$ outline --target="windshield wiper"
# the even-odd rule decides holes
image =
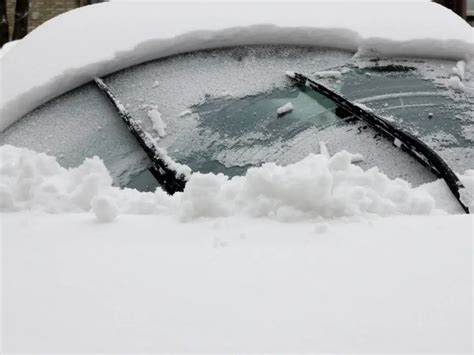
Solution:
[[[144,131],[139,123],[135,120],[132,117],[123,104],[118,100],[110,89],[101,78],[95,78],[94,81],[98,88],[105,94],[127,126],[129,130],[134,136],[153,164],[149,169],[152,174],[164,190],[171,195],[177,192],[183,191],[187,180],[186,176],[176,171],[169,163],[169,158],[163,154],[161,149],[156,144],[152,138]]]
[[[469,207],[462,201],[461,194],[461,190],[465,188],[460,180],[444,160],[431,148],[417,137],[397,127],[393,124],[371,112],[369,112],[354,104],[337,93],[299,73],[289,72],[286,75],[300,85],[308,87],[323,95],[337,103],[344,111],[365,122],[378,132],[393,141],[396,146],[401,148],[430,170],[437,176],[445,181],[447,185],[466,213],[469,213]]]

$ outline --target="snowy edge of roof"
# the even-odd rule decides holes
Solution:
[[[258,45],[275,44],[326,47],[350,51],[358,55],[376,55],[392,57],[419,57],[469,60],[474,57],[474,33],[471,27],[455,14],[443,7],[433,3],[367,3],[363,2],[301,3],[182,3],[106,3],[72,10],[47,22],[32,32],[1,57],[0,132],[5,129],[25,114],[42,104],[89,81],[96,76],[103,76],[131,66],[152,60],[198,50],[244,45]]]

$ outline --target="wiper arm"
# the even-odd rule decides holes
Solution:
[[[123,104],[118,100],[110,89],[101,78],[95,78],[94,81],[98,88],[105,94],[129,129],[153,164],[150,171],[155,178],[165,191],[170,194],[183,191],[187,180],[186,176],[181,174],[171,167],[170,168],[169,158],[162,153],[162,151],[144,130],[138,122],[134,120]]]
[[[437,176],[443,179],[465,212],[469,214],[469,207],[461,200],[461,190],[466,188],[444,160],[431,148],[421,140],[410,133],[406,132],[380,117],[359,107],[335,92],[301,74],[288,71],[287,75],[299,85],[304,85],[334,101],[343,109],[355,117],[365,122],[372,127],[378,132],[390,139],[427,168]]]

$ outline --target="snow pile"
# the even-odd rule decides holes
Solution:
[[[35,209],[53,213],[87,211],[91,209],[91,201],[105,192],[111,190],[112,179],[102,161],[98,158],[86,159],[82,165],[73,169],[65,169],[60,166],[55,158],[42,153],[37,153],[24,149],[20,149],[9,146],[1,146],[0,151],[1,162],[0,167],[0,208],[4,211],[11,211],[29,209]]]
[[[351,163],[352,154],[342,151],[328,159],[322,155],[311,155],[297,163],[284,167],[269,162],[258,168],[249,169],[245,177],[236,177],[230,180],[223,175],[195,174],[190,181],[182,198],[181,214],[185,219],[203,216],[228,216],[236,213],[259,217],[265,216],[285,221],[292,221],[319,217],[328,218],[363,215],[368,213],[380,215],[407,214],[428,214],[434,212],[436,203],[430,195],[413,189],[408,183],[402,180],[391,180],[375,168],[365,171]]]
[[[253,3],[188,3],[184,12],[181,2],[153,3],[107,3],[79,8],[56,17],[34,30],[1,57],[2,74],[0,112],[0,130],[3,130],[23,115],[43,103],[98,76],[103,76],[121,69],[150,60],[202,49],[247,45],[278,44],[327,47],[347,50],[359,55],[432,57],[464,60],[474,56],[472,28],[464,21],[446,8],[429,2],[368,2],[319,2]],[[83,35],[86,27],[89,33],[94,33],[93,37]]]
[[[358,156],[342,151],[331,157],[327,155],[311,155],[297,163],[283,167],[270,162],[261,167],[249,169],[246,176],[230,178],[221,174],[216,175],[195,173],[191,177],[184,192],[170,196],[159,189],[153,193],[142,193],[132,189],[122,189],[112,186],[112,180],[100,158],[87,159],[81,166],[71,169],[62,168],[53,157],[25,149],[2,145],[0,149],[1,162],[0,169],[0,211],[36,210],[54,213],[69,212],[93,211],[100,221],[111,221],[120,213],[174,215],[185,221],[201,217],[211,217],[241,215],[253,217],[267,217],[282,221],[293,221],[309,219],[346,217],[372,214],[384,216],[400,214],[428,214],[444,212],[459,212],[459,207],[441,180],[415,189],[405,181],[398,179],[392,180],[375,168],[364,171],[350,161]],[[464,179],[468,190],[474,189],[474,171],[470,171]]]

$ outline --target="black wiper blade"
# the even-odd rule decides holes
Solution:
[[[465,212],[469,214],[469,207],[461,200],[461,190],[466,188],[444,160],[431,148],[425,143],[413,135],[404,131],[390,122],[374,114],[363,109],[326,87],[316,82],[301,74],[288,71],[287,76],[293,80],[299,85],[303,85],[310,88],[334,101],[343,109],[355,117],[365,122],[381,134],[390,139],[397,145],[434,173],[438,177],[443,179]]]
[[[94,81],[98,88],[104,93],[115,108],[120,117],[125,123],[130,131],[134,136],[151,161],[153,165],[150,169],[150,171],[163,189],[168,193],[172,195],[176,192],[181,192],[184,190],[187,180],[186,176],[177,172],[176,170],[169,166],[169,158],[164,155],[160,149],[150,137],[142,128],[138,121],[133,119],[131,115],[115,96],[111,90],[101,78],[95,78]]]

